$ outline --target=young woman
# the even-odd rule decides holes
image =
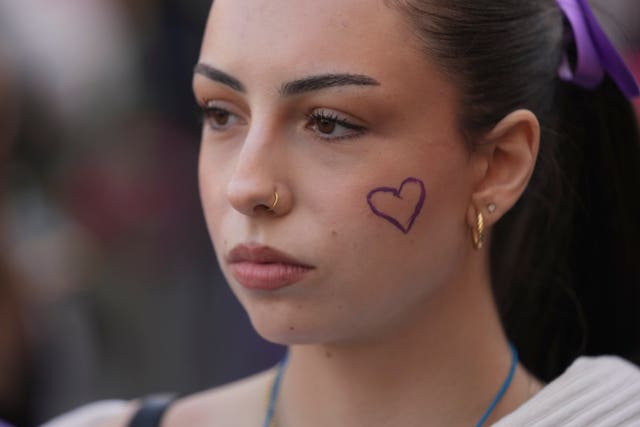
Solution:
[[[637,127],[628,98],[638,95],[638,86],[600,29],[585,0],[295,0],[215,0],[194,77],[195,97],[205,113],[200,160],[200,186],[204,211],[220,265],[257,331],[267,340],[289,345],[288,357],[275,369],[227,386],[173,401],[119,402],[98,403],[53,422],[48,426],[279,426],[407,426],[640,425],[640,371],[620,357],[583,355],[617,354],[638,361],[640,268],[638,264],[640,155]]]

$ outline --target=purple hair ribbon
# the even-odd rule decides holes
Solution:
[[[577,51],[577,63],[573,70],[566,56],[559,70],[559,78],[587,89],[595,89],[603,80],[606,73],[610,76],[624,95],[629,99],[640,96],[640,87],[629,68],[625,65],[624,61],[601,27],[586,0],[555,0],[570,23]]]

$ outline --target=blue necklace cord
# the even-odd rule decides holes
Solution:
[[[274,379],[269,395],[267,410],[263,424],[263,427],[270,427],[272,422],[275,409],[275,405],[279,394],[279,390],[285,368],[289,358],[289,353],[287,352],[280,362],[278,368],[275,379]]]
[[[490,415],[502,398],[511,384],[518,362],[518,354],[513,344],[509,342],[509,346],[511,351],[512,356],[512,360],[510,370],[505,380],[497,394],[485,413],[479,421],[475,427],[481,427]]]
[[[507,376],[500,389],[494,398],[487,410],[475,426],[477,427],[481,427],[491,414],[508,389],[513,379],[518,362],[518,355],[517,351],[512,343],[509,343],[512,357],[511,367]],[[280,362],[276,375],[270,391],[266,415],[263,423],[263,427],[270,427],[272,422],[276,403],[284,371],[289,357],[288,352]]]

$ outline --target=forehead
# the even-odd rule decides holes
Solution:
[[[233,67],[237,71],[251,71],[256,63],[267,64],[272,68],[286,65],[288,73],[306,73],[321,68],[325,71],[332,68],[342,71],[348,66],[369,67],[390,62],[394,63],[420,59],[417,50],[411,47],[412,35],[398,12],[384,5],[381,0],[216,0],[212,8],[204,39],[200,60]]]

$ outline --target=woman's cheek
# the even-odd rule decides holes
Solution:
[[[421,216],[426,198],[426,188],[424,182],[420,178],[413,176],[408,176],[400,181],[399,179],[391,180],[387,183],[381,183],[367,192],[366,199],[367,204],[372,214],[378,218],[381,226],[392,227],[397,231],[405,235],[410,234],[414,226]]]
[[[225,190],[226,179],[223,168],[215,167],[218,163],[213,161],[211,154],[204,148],[200,154],[198,175],[199,183],[200,196],[206,223],[210,237],[217,250],[222,236],[221,230],[224,226],[224,213],[229,204]]]
[[[421,250],[426,238],[426,214],[428,210],[427,183],[418,175],[387,174],[388,176],[370,178],[364,182],[357,183],[350,191],[343,188],[342,197],[330,204],[325,202],[324,208],[315,213],[325,216],[324,227],[329,237],[331,248],[327,248],[326,253],[331,253],[334,265],[347,264],[358,271],[369,270],[378,270],[394,262],[405,263],[407,257]]]

